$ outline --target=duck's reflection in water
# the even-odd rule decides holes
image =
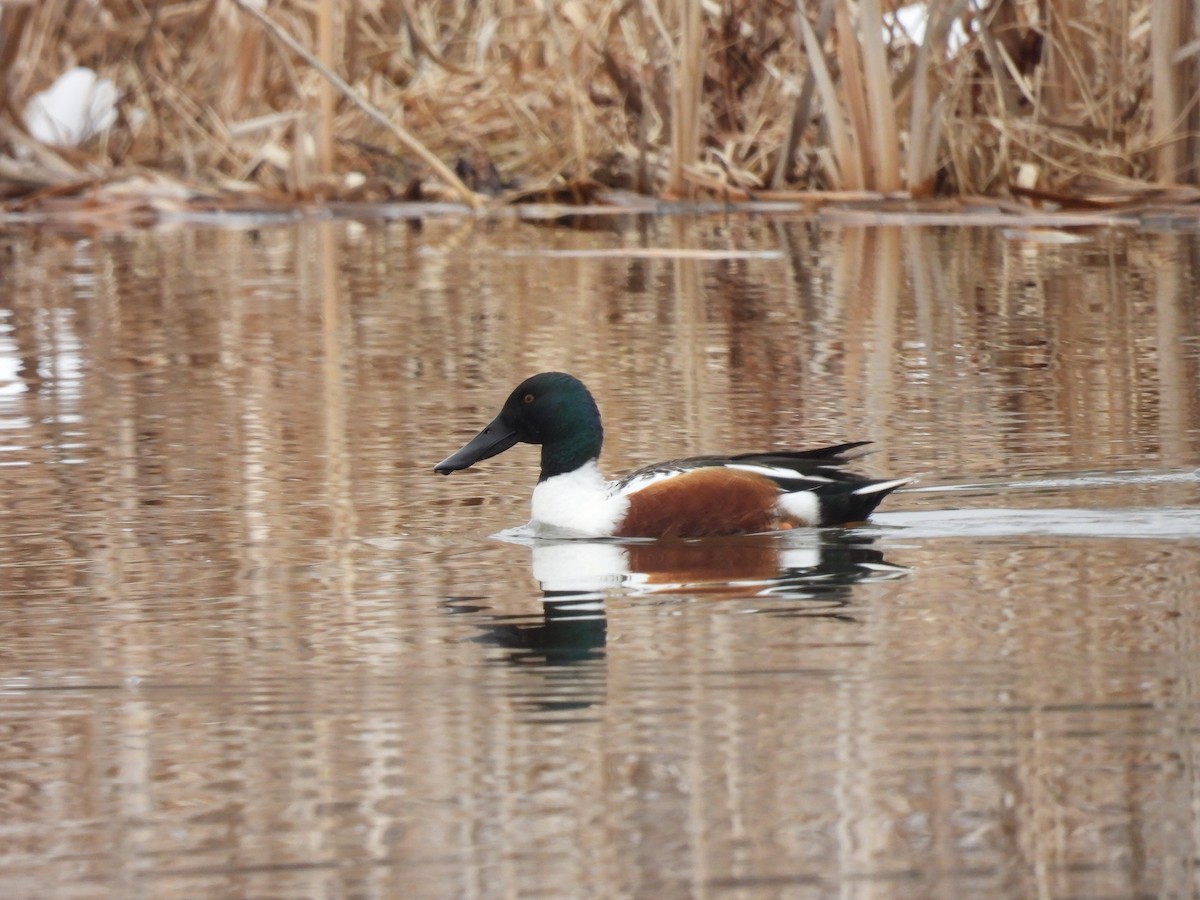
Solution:
[[[448,607],[476,619],[482,642],[505,648],[504,663],[541,671],[548,681],[536,688],[528,685],[524,701],[540,710],[581,709],[603,699],[603,663],[608,627],[605,604],[652,596],[659,603],[717,602],[736,605],[736,611],[782,616],[821,617],[852,621],[851,602],[855,585],[904,577],[908,570],[886,563],[871,534],[852,529],[828,529],[716,539],[632,542],[537,539],[517,530],[500,533],[496,538],[530,547],[533,576],[543,591],[540,616],[502,616],[477,603],[456,602]]]
[[[608,595],[676,595],[680,598],[746,600],[769,598],[782,602],[770,604],[770,613],[826,614],[846,605],[853,585],[869,581],[887,580],[903,576],[908,570],[887,563],[869,535],[845,529],[804,530],[783,533],[700,540],[603,542],[519,540],[532,548],[532,571],[548,602],[567,597],[600,599]],[[501,536],[516,541],[511,532]]]

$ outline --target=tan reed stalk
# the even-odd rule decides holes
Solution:
[[[1072,106],[1078,98],[1079,83],[1072,74],[1076,66],[1072,59],[1081,40],[1078,29],[1081,24],[1087,21],[1086,0],[1053,0],[1044,5],[1046,20],[1043,24],[1046,36],[1046,77],[1042,100],[1050,117],[1056,119],[1068,116]]]
[[[897,191],[901,187],[899,138],[889,76],[886,50],[883,43],[882,30],[883,20],[879,0],[860,0],[858,22],[861,37],[865,96],[870,122],[870,144],[873,150],[874,183],[870,187],[887,192]]]
[[[18,58],[22,42],[34,10],[30,5],[7,7],[0,18],[0,84],[7,90],[11,85],[13,80],[10,75]],[[5,101],[9,100],[9,96],[4,97]]]
[[[823,49],[806,17],[800,16],[797,21],[800,28],[810,68],[814,76],[823,108],[823,115],[832,145],[834,169],[830,173],[834,190],[861,190],[863,186],[862,172],[858,153],[855,147],[853,138],[846,124],[835,86],[831,77]]]
[[[335,108],[335,95],[333,82],[323,77],[318,84],[319,115],[317,123],[317,157],[320,175],[329,175],[333,170],[333,132]],[[334,0],[319,0],[317,20],[317,39],[318,51],[317,56],[322,66],[328,71],[334,71],[336,64],[334,53]]]
[[[1183,135],[1179,132],[1186,119],[1181,107],[1182,89],[1179,64],[1176,58],[1183,40],[1182,24],[1184,0],[1154,0],[1151,10],[1151,67],[1152,109],[1151,140],[1156,147],[1154,158],[1154,175],[1157,181],[1167,183],[1177,181],[1183,170],[1184,148]]]
[[[261,28],[246,22],[242,17],[235,14],[230,17],[237,19],[236,23],[231,22],[229,26],[237,40],[230,42],[233,55],[232,66],[233,76],[222,93],[218,108],[227,116],[242,108],[251,94],[252,86],[261,76],[261,71],[263,32]]]
[[[698,158],[699,144],[704,45],[702,27],[703,12],[700,0],[680,0],[680,36],[675,55],[677,70],[673,94],[671,156],[668,191],[677,197],[690,193],[687,183],[687,170],[695,165]]]
[[[645,194],[651,192],[650,157],[650,124],[653,112],[652,107],[654,101],[648,80],[642,66],[634,64],[635,73],[634,84],[638,93],[638,102],[636,116],[636,159],[634,181],[634,191]],[[647,24],[644,4],[638,3],[635,8],[636,33],[645,47],[653,46],[653,38]]]
[[[860,46],[847,4],[839,1],[836,12],[837,44],[839,56],[842,93],[849,116],[849,129],[862,178],[859,187],[874,188],[877,180],[874,170],[874,162],[868,153],[870,122],[867,110],[866,87],[864,83]]]

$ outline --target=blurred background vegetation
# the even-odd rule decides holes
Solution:
[[[9,198],[146,172],[210,192],[248,192],[288,198],[387,200],[402,197],[496,194],[581,200],[622,190],[660,197],[775,197],[810,191],[929,195],[1017,195],[1092,203],[1143,192],[1151,184],[1195,185],[1198,133],[1197,33],[1192,3],[1179,0],[947,0],[904,7],[879,0],[174,0],[4,0],[0,5],[0,67],[5,93],[0,116],[0,192]],[[93,124],[66,138],[31,137],[32,104],[61,76],[81,66],[94,75],[91,94],[111,94]]]

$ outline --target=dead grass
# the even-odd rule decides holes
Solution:
[[[11,198],[153,170],[208,193],[240,192],[281,199],[382,199],[448,195],[477,205],[481,195],[591,200],[601,191],[627,190],[662,197],[761,197],[776,192],[862,190],[892,195],[1013,195],[1058,201],[1157,182],[1197,183],[1196,27],[1186,0],[944,0],[932,3],[924,42],[885,22],[895,3],[866,0],[795,4],[789,0],[442,0],[173,0],[8,0],[0,14],[0,73],[8,90],[0,116],[0,191]],[[121,92],[117,125],[78,148],[41,147],[24,133],[20,115],[30,96],[74,64],[88,66],[116,82]],[[965,43],[952,49],[945,39],[952,27],[965,33]]]

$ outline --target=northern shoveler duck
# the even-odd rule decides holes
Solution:
[[[913,479],[870,480],[841,468],[866,441],[802,451],[780,451],[729,456],[705,456],[666,462],[642,468],[614,483],[604,478],[597,467],[604,433],[595,399],[581,381],[566,373],[550,372],[529,377],[511,393],[497,417],[462,448],[435,466],[435,472],[447,475],[505,451],[519,442],[541,445],[541,473],[533,493],[531,526],[540,535],[575,537],[699,537],[763,532],[791,527],[840,525],[865,520],[887,494]]]

